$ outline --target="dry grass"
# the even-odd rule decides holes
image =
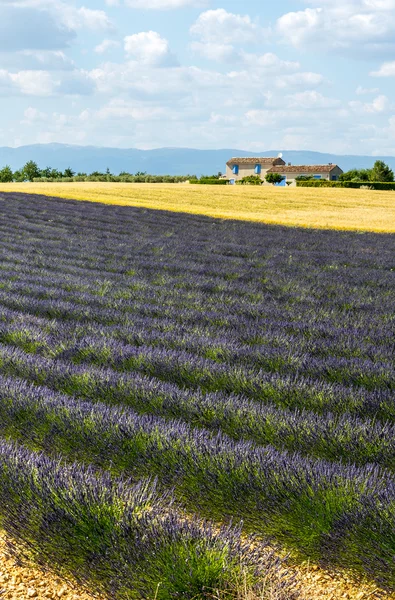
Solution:
[[[395,192],[332,188],[294,188],[242,186],[206,186],[183,184],[60,183],[14,183],[12,184],[0,184],[0,191],[16,191],[28,193],[39,193],[52,196],[127,206],[137,206],[163,210],[178,211],[215,217],[254,221],[292,226],[385,232],[395,232]]]

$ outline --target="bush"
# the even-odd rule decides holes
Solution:
[[[225,179],[204,178],[202,178],[198,180],[195,180],[189,181],[194,184],[211,185],[225,185],[229,184],[229,181]]]
[[[251,175],[243,178],[242,179],[240,183],[243,185],[262,185],[262,181],[259,175]]]
[[[281,183],[281,182],[283,179],[283,175],[282,175],[279,173],[267,173],[265,177],[266,181],[269,183],[273,184],[273,185]]]
[[[395,182],[381,182],[373,181],[368,184],[364,181],[340,181],[318,180],[304,180],[306,181],[297,180],[297,187],[322,187],[345,188],[366,189],[366,188],[374,190],[391,190],[395,191]]]

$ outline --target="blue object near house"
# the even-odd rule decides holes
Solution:
[[[238,175],[239,173],[239,165],[233,165],[233,169],[232,170],[234,175]]]
[[[256,175],[260,175],[261,173],[261,164],[256,164],[255,167],[255,173]]]
[[[283,176],[282,180],[281,181],[281,182],[275,184],[275,186],[279,186],[284,187],[286,186],[286,176]]]
[[[230,179],[229,182],[230,185],[235,185],[235,179]]]

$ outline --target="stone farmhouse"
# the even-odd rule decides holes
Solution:
[[[263,184],[267,184],[265,177],[267,173],[280,173],[283,177],[282,183],[277,184],[281,186],[292,185],[296,185],[296,178],[300,176],[311,176],[315,179],[324,179],[333,181],[337,181],[343,172],[339,166],[333,164],[321,165],[291,165],[291,163],[287,163],[279,156],[275,158],[261,157],[251,157],[233,158],[228,161],[226,165],[226,173],[224,177],[233,184],[247,176],[253,175],[260,176]]]

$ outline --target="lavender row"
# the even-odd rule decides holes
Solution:
[[[163,323],[171,329],[180,328],[185,332],[185,326],[211,337],[219,334],[231,343],[247,345],[258,345],[271,340],[277,335],[273,342],[280,346],[290,338],[290,342],[324,357],[329,356],[332,346],[334,353],[364,356],[364,342],[358,353],[358,336],[362,335],[361,327],[332,327],[323,323],[310,323],[309,329],[301,322],[287,320],[279,314],[274,319],[262,314],[258,324],[253,320],[236,314],[225,315],[219,311],[194,312],[190,310],[180,309],[177,314],[177,318],[171,318],[175,308],[153,293],[146,300],[130,292],[124,292],[130,295],[128,304],[122,303],[121,292],[112,299],[110,308],[96,296],[84,295],[77,304],[70,295],[64,294],[65,301],[54,299],[50,290],[45,286],[35,286],[38,298],[31,294],[31,286],[25,286],[25,295],[15,294],[7,284],[7,289],[0,292],[0,303],[15,310],[43,316],[78,322],[89,319],[93,322],[104,325],[115,324],[129,325],[145,319],[144,328],[152,321],[159,324]],[[377,352],[391,357],[392,345],[391,329],[382,325],[370,331],[366,326],[367,339],[365,343],[367,356],[374,357]]]
[[[372,338],[365,342],[358,342],[356,335],[359,332],[345,331],[340,336],[338,330],[320,327],[319,334],[305,336],[306,328],[300,327],[298,332],[287,334],[282,320],[282,327],[279,331],[279,323],[267,321],[265,329],[259,328],[246,330],[240,325],[218,335],[215,328],[204,327],[204,336],[199,344],[199,331],[190,332],[187,346],[185,340],[188,334],[183,326],[177,325],[181,332],[181,340],[175,324],[172,320],[172,331],[165,336],[169,339],[167,347],[174,348],[178,347],[202,355],[210,351],[211,344],[219,347],[219,356],[223,356],[229,361],[234,362],[238,360],[247,361],[252,364],[259,364],[259,358],[263,351],[271,350],[270,346],[286,351],[297,346],[299,355],[304,354],[323,358],[333,356],[375,359],[375,361],[392,360],[393,349],[388,328],[375,331]],[[106,293],[106,284],[94,294],[79,293],[78,297],[60,287],[68,287],[60,277],[49,285],[47,281],[38,283],[35,275],[24,276],[23,283],[14,283],[13,271],[6,274],[9,283],[2,286],[2,297],[5,302],[12,302],[12,296],[20,297],[21,291],[25,294],[28,308],[34,306],[35,299],[43,300],[49,298],[53,307],[55,292],[57,301],[64,299],[70,303],[89,306],[89,309],[114,306],[123,313],[130,307],[124,302],[128,294],[119,292],[109,298],[103,298]],[[162,329],[159,339],[153,334],[143,343],[154,346],[158,339],[166,347]],[[151,321],[145,318],[139,338],[143,337]],[[145,290],[133,295],[134,304],[146,293]],[[156,298],[154,294],[150,294],[152,300],[163,301],[160,296]],[[294,327],[292,320],[287,326]],[[132,319],[136,328],[136,318]],[[239,349],[242,355],[236,356]],[[152,319],[155,323],[159,319]],[[100,337],[104,332],[100,330]]]
[[[357,462],[382,461],[391,468],[392,444],[385,435],[380,443],[380,435],[390,432],[391,426],[378,423],[375,427],[366,416],[370,414],[374,421],[380,416],[394,422],[393,396],[381,391],[376,391],[367,395],[358,395],[355,390],[322,384],[304,379],[282,378],[277,375],[270,375],[259,380],[260,400],[266,403],[262,405],[232,392],[204,394],[200,389],[184,390],[174,383],[166,382],[138,373],[119,373],[111,369],[85,365],[76,365],[68,361],[54,360],[27,354],[20,350],[0,345],[0,372],[45,385],[55,390],[83,398],[95,398],[104,402],[129,405],[140,411],[181,417],[194,423],[215,428],[221,426],[237,438],[244,435],[263,444],[276,437],[276,443],[292,449],[300,443],[303,450],[332,459],[346,457],[351,444],[355,452],[348,457]],[[345,413],[343,417],[329,414],[319,417],[307,411],[311,407],[319,413],[331,410],[341,414],[345,412],[344,404],[362,417],[358,419]],[[250,408],[258,425],[245,416]],[[322,432],[325,442],[314,434]],[[289,423],[283,423],[283,417],[291,419]],[[363,446],[365,441],[371,444],[364,450]]]
[[[4,217],[10,219],[13,212],[19,228],[25,237],[26,229],[23,224],[36,222],[34,228],[39,236],[55,230],[61,243],[67,242],[71,230],[74,235],[80,234],[80,225],[82,219],[92,233],[92,238],[96,235],[102,237],[104,245],[108,239],[119,242],[133,234],[137,241],[148,237],[163,239],[163,234],[179,239],[184,238],[190,242],[215,243],[221,233],[221,244],[215,244],[223,249],[222,256],[239,256],[243,258],[248,254],[248,247],[271,250],[270,258],[276,255],[275,244],[281,239],[280,252],[289,258],[308,257],[311,263],[319,265],[320,257],[330,250],[332,259],[331,268],[337,268],[353,265],[364,266],[370,264],[375,268],[386,267],[389,257],[388,238],[366,234],[363,238],[355,234],[293,230],[249,224],[223,223],[210,219],[135,209],[120,209],[116,207],[107,207],[103,211],[101,205],[92,207],[86,204],[61,201],[56,199],[36,198],[35,206],[26,210],[29,197],[14,197],[8,202],[9,195],[3,206]],[[372,246],[377,252],[365,252],[366,246]],[[56,213],[57,219],[48,219],[54,209]],[[145,216],[137,224],[136,216],[141,214]],[[23,213],[29,216],[29,220],[23,220]],[[347,246],[341,243],[347,237]],[[289,250],[293,251],[293,256],[289,257]],[[156,217],[161,214],[160,224]]]
[[[236,440],[250,440],[259,445],[271,444],[278,449],[298,452],[303,455],[359,465],[376,463],[390,470],[395,469],[395,426],[347,415],[337,416],[330,414],[322,416],[303,410],[279,409],[272,405],[262,405],[242,397],[233,395],[192,393],[181,389],[174,385],[161,383],[140,376],[126,380],[112,376],[105,379],[108,390],[104,389],[103,372],[94,373],[79,368],[69,369],[66,378],[64,365],[60,364],[51,369],[44,368],[36,361],[33,381],[43,381],[39,374],[46,373],[46,378],[55,390],[73,392],[77,396],[98,400],[108,403],[120,403],[142,414],[151,414],[168,418],[179,418],[195,426],[221,431]],[[0,400],[6,402],[23,392],[27,400],[37,388],[28,384],[24,387],[21,379],[17,385],[11,380],[0,376]],[[22,375],[14,360],[9,371]],[[53,376],[57,366],[59,374]],[[50,389],[46,387],[46,393],[50,393]]]
[[[125,277],[129,272],[144,274],[147,283],[155,282],[159,268],[162,272],[158,290],[174,295],[174,286],[187,290],[192,289],[197,299],[202,291],[209,300],[226,293],[226,303],[234,303],[237,298],[244,298],[242,306],[247,312],[257,308],[266,311],[278,306],[281,298],[282,309],[291,315],[296,309],[301,315],[314,309],[325,315],[325,308],[331,307],[332,319],[346,320],[351,315],[355,319],[355,315],[349,308],[359,309],[358,319],[368,317],[375,318],[375,313],[382,314],[393,304],[389,294],[391,287],[390,281],[384,286],[370,282],[370,287],[354,290],[339,282],[332,286],[332,293],[328,289],[328,284],[323,282],[324,298],[315,298],[314,294],[322,289],[316,284],[312,290],[306,290],[298,281],[288,282],[264,283],[258,272],[253,271],[250,279],[247,283],[244,277],[237,277],[224,284],[212,280],[212,276],[205,271],[199,276],[189,271],[182,271],[182,276],[176,278],[170,274],[167,266],[154,257],[147,263],[133,262],[133,269],[128,268],[117,272],[106,272],[105,265],[99,264],[98,270],[111,284],[122,281],[126,285]],[[48,271],[49,266],[45,261],[49,257],[53,264],[53,270],[58,273],[62,271],[62,262],[59,258],[38,253],[38,266]],[[83,266],[80,270],[80,274],[85,280],[88,276],[86,257],[82,261]],[[35,255],[26,257],[24,250],[21,255],[24,261],[33,262]],[[380,304],[372,295],[372,290],[380,292]],[[73,259],[71,273],[75,273],[75,259]],[[295,307],[294,297],[302,296]],[[284,292],[283,287],[289,287],[292,293]],[[344,290],[348,290],[346,298],[341,296]],[[99,273],[93,276],[97,280]]]
[[[115,368],[124,369],[136,369],[156,377],[173,381],[181,385],[192,387],[200,386],[206,391],[233,391],[246,394],[256,399],[260,398],[260,387],[259,382],[266,373],[275,372],[286,375],[305,376],[343,385],[360,386],[371,391],[379,389],[391,391],[394,387],[395,375],[393,361],[377,362],[371,359],[349,358],[315,357],[303,352],[293,352],[292,347],[282,349],[264,347],[262,352],[257,352],[250,348],[233,351],[229,361],[236,366],[231,367],[225,362],[218,364],[219,353],[213,356],[214,360],[204,357],[209,356],[210,346],[204,352],[205,356],[200,357],[188,352],[147,347],[138,349],[120,344],[118,354],[116,349],[117,343],[108,344],[113,352],[112,363]],[[82,318],[88,319],[93,317],[89,306],[77,308],[69,303],[46,300],[32,301],[26,298],[30,305],[34,304],[37,313],[57,317],[63,313],[64,317],[70,319],[71,315],[77,313]],[[13,299],[0,292],[0,297],[4,296],[4,302],[15,309],[21,306],[17,298]],[[83,342],[87,355],[95,356],[94,342],[91,352],[87,347],[89,342]],[[77,357],[83,353],[84,348],[79,352],[78,343],[74,353]],[[106,360],[110,360],[109,352],[105,351]],[[69,350],[69,358],[73,359],[73,351]],[[96,353],[100,363],[100,348]]]
[[[214,590],[222,591],[228,598],[237,597],[237,583],[245,576],[247,587],[253,588],[261,577],[267,578],[268,585],[262,596],[264,600],[274,594],[281,600],[298,597],[292,580],[278,559],[261,545],[252,550],[249,540],[242,541],[240,528],[226,527],[214,530],[210,524],[199,521],[187,521],[179,515],[168,494],[159,493],[153,481],[133,482],[112,478],[107,474],[74,464],[67,466],[56,460],[31,452],[20,446],[0,440],[0,525],[16,540],[18,547],[37,562],[67,577],[71,575],[93,592],[112,600],[126,600],[132,598],[167,600],[178,597],[189,598],[204,597]],[[284,574],[279,576],[279,566]]]
[[[326,271],[325,274],[326,278],[336,276],[336,280],[340,278],[337,277],[338,274],[337,269],[343,267],[341,264],[339,268],[336,264],[332,265],[332,263],[329,267],[333,266],[335,270],[334,273]],[[82,251],[85,255],[85,253],[88,249],[86,246],[85,239],[84,242],[81,246],[77,244],[75,245],[75,249],[81,254]],[[59,258],[61,262],[61,258],[62,254],[60,252],[64,253],[68,246],[66,243],[66,249],[64,244],[61,239],[59,244],[58,242],[59,252]],[[188,265],[188,256],[191,254],[195,260],[196,256],[197,252],[196,253],[196,248],[193,248],[194,252],[194,253],[188,253],[186,256],[184,252],[183,258],[185,262],[186,260],[186,268],[190,267],[190,265]],[[89,247],[89,256],[93,256],[97,252],[97,248],[98,246],[93,245]],[[273,264],[273,260],[266,259],[266,256],[265,258],[264,264],[265,268],[266,266],[271,267],[276,265]],[[216,267],[221,265],[224,261],[225,257],[222,253],[219,258],[220,258],[219,265],[215,264]],[[216,258],[216,254],[211,252],[210,257],[210,265]],[[375,283],[371,281],[371,279],[375,274],[373,270],[369,275],[369,284],[371,285]],[[102,244],[99,246],[102,250],[102,252],[106,250],[106,249],[110,250],[110,247]],[[297,259],[298,255],[296,252],[293,257],[293,263],[297,263]],[[344,286],[340,286],[340,290],[338,288],[336,291],[338,296],[339,292],[339,291],[344,288]],[[255,262],[252,263],[258,265],[260,265],[259,261],[255,258]],[[168,245],[169,246],[168,240],[161,240],[167,242],[167,246],[165,244],[164,248],[165,250]],[[352,270],[348,269],[348,276],[352,275]],[[148,249],[151,247],[148,245],[146,245],[141,247]],[[237,285],[238,281],[237,277],[233,285]],[[282,255],[281,257],[282,252],[279,253],[279,258],[283,259]],[[155,263],[153,263],[152,267],[155,271]],[[114,249],[114,244],[111,244],[111,249]],[[207,257],[205,266],[207,267],[208,265]],[[254,274],[259,276],[259,270]],[[375,257],[374,255],[375,264],[377,260],[377,259],[376,255]],[[255,252],[252,252],[252,256],[254,256]],[[156,267],[158,267],[158,260],[157,258],[157,263]],[[43,247],[44,251],[46,248],[44,245]],[[154,251],[156,247],[154,245],[153,249]],[[201,252],[202,256],[205,254]],[[384,278],[383,284],[386,280]],[[316,289],[319,289],[318,285]],[[383,297],[385,298],[385,296],[383,293]],[[271,284],[270,280],[268,283]],[[45,240],[45,235],[43,237]],[[272,240],[268,240],[269,242]],[[259,259],[262,257],[258,257]],[[362,269],[362,273],[363,275],[363,271]],[[280,278],[280,282],[281,284],[281,280]],[[122,249],[125,250],[125,248]],[[47,258],[49,258],[48,255]],[[333,258],[333,256],[330,257]],[[355,259],[355,257],[352,258]],[[59,260],[56,261],[59,262]],[[232,275],[232,273],[229,274]],[[175,236],[178,237],[180,236]],[[222,246],[224,245],[223,243]],[[266,250],[267,252],[267,247]],[[289,263],[289,258],[288,261]],[[284,269],[284,264],[283,267]],[[118,271],[119,273],[119,268]],[[377,282],[376,285],[377,287]],[[325,293],[325,288],[324,291]]]
[[[290,548],[314,559],[338,563],[340,555],[342,566],[368,573],[384,585],[395,588],[395,572],[393,568],[393,553],[395,549],[395,481],[376,467],[357,468],[302,458],[296,454],[281,453],[270,447],[258,447],[246,442],[237,443],[225,436],[191,428],[179,421],[167,421],[151,416],[142,416],[116,408],[54,396],[40,389],[33,390],[27,400],[22,386],[18,394],[1,405],[1,422],[7,436],[16,437],[35,450],[43,450],[54,456],[58,453],[70,460],[77,460],[110,470],[114,473],[137,476],[155,475],[166,488],[174,487],[177,496],[189,510],[197,510],[208,517],[220,520],[226,515],[243,520],[246,528],[253,532],[272,536]],[[380,531],[380,536],[372,536],[372,531]]]

